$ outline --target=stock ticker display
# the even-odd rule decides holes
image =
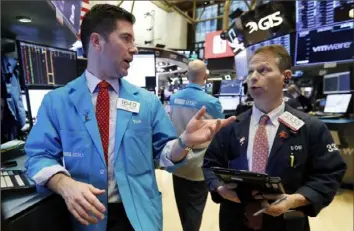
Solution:
[[[253,55],[256,50],[264,46],[273,45],[278,44],[276,45],[281,45],[286,48],[286,49],[290,55],[291,50],[290,49],[290,35],[288,34],[283,36],[282,36],[271,39],[251,46],[247,48],[247,57],[249,58]]]
[[[297,31],[309,30],[329,26],[341,22],[351,20],[354,18],[350,16],[351,11],[354,7],[354,0],[338,1],[329,0],[315,1],[304,1],[296,1],[296,23]]]
[[[22,70],[24,81],[26,85],[64,85],[72,80],[77,77],[76,54],[74,51],[66,50],[39,45],[29,43],[25,42],[20,42],[20,54],[21,58]]]

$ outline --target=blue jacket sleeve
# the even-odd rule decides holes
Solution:
[[[63,169],[61,160],[62,154],[62,150],[56,117],[53,112],[52,107],[54,104],[51,99],[51,95],[49,92],[44,98],[38,112],[37,119],[37,123],[33,127],[26,142],[25,149],[27,157],[26,166],[28,174],[37,184],[37,188],[40,191],[45,190],[43,186],[45,185],[47,180],[53,175],[53,171],[49,170],[55,168],[58,169]]]
[[[186,163],[188,158],[187,157],[180,162],[175,164],[167,158],[168,154],[171,152],[174,141],[177,137],[176,131],[163,106],[159,100],[153,95],[153,100],[150,101],[153,103],[152,128],[153,135],[152,139],[153,145],[153,151],[154,159],[159,162],[159,167],[165,168],[168,172],[174,172],[176,168],[180,167]],[[161,163],[164,163],[163,166]]]
[[[220,101],[217,99],[214,100],[216,101],[213,101],[208,109],[208,113],[212,116],[213,116],[214,119],[224,119],[225,117],[223,113],[222,112],[222,107]]]

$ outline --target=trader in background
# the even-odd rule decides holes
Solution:
[[[220,204],[220,231],[247,231],[251,230],[274,231],[310,231],[308,216],[314,217],[324,208],[330,204],[336,194],[346,170],[346,165],[335,144],[327,127],[322,121],[294,109],[284,103],[282,90],[285,81],[291,79],[291,59],[285,48],[277,45],[263,47],[257,50],[251,58],[249,64],[248,89],[255,102],[252,109],[238,116],[236,121],[219,131],[209,146],[206,153],[203,168],[206,181],[210,190],[213,201]],[[286,195],[262,195],[265,201],[252,196],[252,189],[245,191],[240,190],[240,184],[235,190],[235,185],[226,184],[216,176],[210,167],[220,167],[264,173],[274,177],[281,177]],[[285,197],[286,199],[277,204],[269,205],[268,201]],[[298,210],[302,216],[286,219],[292,214],[291,210]],[[264,214],[253,216],[254,213],[261,209],[263,204],[265,209]]]
[[[312,110],[313,108],[311,102],[308,98],[301,94],[301,92],[297,85],[293,84],[292,84],[288,87],[287,92],[287,93],[301,105],[302,109],[302,111],[307,112],[313,111]]]
[[[175,197],[182,225],[184,231],[198,231],[201,224],[203,211],[207,200],[208,190],[204,180],[203,172],[201,168],[205,152],[210,142],[193,147],[193,156],[187,164],[173,172],[173,181]],[[178,135],[182,134],[189,122],[198,111],[204,106],[206,107],[205,119],[212,119],[224,118],[221,105],[218,99],[206,93],[203,88],[207,79],[207,69],[203,61],[199,60],[194,60],[189,63],[188,79],[190,83],[186,88],[177,93],[172,95],[170,99],[171,111],[171,119],[176,129]]]

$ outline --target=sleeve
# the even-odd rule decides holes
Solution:
[[[186,158],[180,162],[176,164],[171,161],[168,157],[170,156],[172,148],[175,142],[177,137],[175,129],[172,124],[168,116],[159,100],[154,96],[153,97],[154,99],[150,102],[153,102],[153,110],[152,125],[153,135],[152,139],[153,145],[153,152],[155,163],[156,168],[160,168],[165,169],[170,172],[172,172],[180,166],[185,164],[188,158]]]
[[[331,203],[338,189],[346,171],[346,165],[336,146],[326,125],[320,121],[314,121],[314,125],[310,129],[310,140],[309,144],[311,145],[309,149],[311,157],[308,168],[308,173],[305,181],[305,185],[298,189],[297,192],[302,195],[310,201],[310,205],[306,206],[301,209],[309,216],[315,216],[325,207]]]
[[[45,186],[48,180],[55,174],[59,172],[62,172],[70,176],[67,170],[62,165],[62,150],[60,138],[58,131],[57,124],[52,108],[53,103],[52,103],[50,94],[47,94],[44,98],[37,115],[37,123],[33,127],[27,139],[25,147],[27,158],[25,165],[29,176],[36,182],[38,191],[46,191]]]
[[[224,200],[216,191],[218,187],[223,185],[225,183],[218,178],[210,168],[211,167],[219,167],[228,168],[228,161],[226,153],[228,153],[227,146],[224,142],[228,139],[228,135],[225,131],[225,129],[221,129],[216,135],[209,146],[204,157],[203,170],[205,180],[211,193],[212,199],[215,203],[219,203]]]

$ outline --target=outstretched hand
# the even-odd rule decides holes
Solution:
[[[183,135],[184,142],[187,146],[192,147],[192,146],[201,144],[212,140],[215,135],[221,128],[226,126],[233,122],[237,118],[234,116],[232,116],[227,119],[212,119],[204,120],[203,117],[206,112],[206,108],[203,106],[197,113],[189,122]]]

